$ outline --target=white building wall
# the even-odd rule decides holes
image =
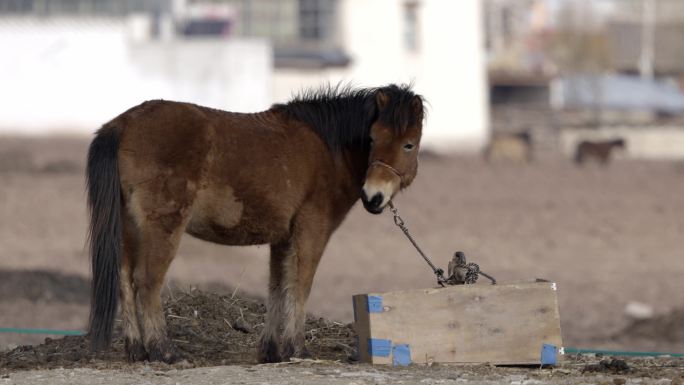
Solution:
[[[358,86],[377,86],[389,83],[414,82],[416,92],[423,94],[428,102],[428,118],[424,134],[424,146],[438,150],[480,150],[488,138],[488,119],[481,7],[480,0],[419,0],[418,50],[410,53],[403,44],[405,2],[400,0],[339,0],[338,24],[340,44],[353,60],[348,67],[318,70],[288,69],[273,69],[271,50],[267,42],[251,40],[175,41],[151,41],[145,38],[147,27],[141,18],[132,18],[128,21],[113,19],[7,17],[0,19],[0,119],[0,132],[39,133],[58,131],[90,132],[122,111],[145,100],[159,98],[188,101],[217,108],[239,111],[257,111],[267,108],[271,103],[286,101],[294,91],[328,82],[348,82]]]
[[[140,31],[121,19],[102,19],[36,18],[0,18],[0,129],[0,133],[41,134],[58,131],[64,132],[89,133],[127,109],[148,99],[163,99],[187,101],[217,108],[241,111],[257,111],[267,108],[271,102],[272,50],[267,42],[259,40],[147,41],[134,31]]]
[[[484,32],[481,1],[477,0],[464,0],[454,1],[430,0],[424,2],[424,48],[422,72],[417,84],[430,99],[432,109],[426,138],[430,144],[441,149],[457,148],[480,150],[485,146],[489,136],[489,111],[484,44]]]
[[[340,0],[339,18],[340,42],[353,61],[350,66],[338,69],[314,70],[276,69],[274,76],[274,97],[282,101],[289,98],[293,90],[319,85],[325,82],[347,82],[360,86],[377,86],[389,83],[413,82],[417,92],[425,96],[428,102],[428,117],[424,132],[423,146],[440,152],[461,151],[478,151],[484,147],[489,136],[489,125],[481,5],[479,0],[448,1],[442,0],[423,0],[419,2],[418,50],[412,53],[403,47],[403,9],[405,2],[397,0]]]

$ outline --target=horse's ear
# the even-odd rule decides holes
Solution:
[[[389,96],[385,93],[382,91],[377,91],[375,97],[377,106],[379,111],[383,111],[389,102]]]
[[[423,98],[419,95],[415,95],[412,100],[411,103],[411,107],[413,112],[416,116],[423,117]]]

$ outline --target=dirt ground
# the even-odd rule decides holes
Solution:
[[[469,259],[501,281],[541,277],[557,282],[564,344],[573,347],[684,352],[684,341],[681,337],[684,279],[684,163],[618,160],[606,167],[591,165],[580,168],[557,156],[540,156],[531,164],[486,163],[478,157],[440,157],[424,154],[415,184],[395,200],[405,221],[423,248],[444,268],[455,250],[465,251]],[[88,262],[84,250],[86,215],[82,172],[87,145],[87,138],[0,138],[0,327],[26,327],[82,329],[86,323]],[[311,313],[344,325],[352,320],[351,296],[358,293],[429,287],[434,285],[433,275],[393,223],[389,213],[373,217],[357,206],[329,243],[317,275],[309,304]],[[185,237],[169,275],[174,285],[186,290],[192,285],[229,294],[238,286],[241,295],[262,299],[267,283],[267,246],[228,248]],[[656,318],[643,324],[625,315],[625,306],[634,300],[652,307]],[[41,342],[46,336],[0,335],[0,348]]]
[[[577,384],[628,385],[682,385],[684,381],[682,362],[675,360],[631,360],[627,370],[617,371],[610,365],[601,365],[599,359],[580,357],[570,359],[554,369],[524,368],[504,368],[485,365],[455,366],[450,365],[395,367],[372,367],[368,365],[353,365],[328,361],[301,361],[290,363],[246,366],[238,365],[184,369],[161,367],[141,364],[131,365],[119,370],[90,368],[23,371],[0,377],[0,383],[16,385],[23,384],[81,384],[85,385],[106,384],[244,384],[317,385],[321,384],[344,385],[383,384],[449,384],[453,385],[486,384],[536,385],[543,384],[572,385]]]
[[[524,367],[498,367],[490,365],[413,365],[409,368],[375,367],[357,362],[354,344],[355,334],[351,325],[309,316],[306,323],[306,341],[308,349],[316,359],[269,365],[257,365],[255,354],[258,336],[264,323],[265,307],[260,301],[241,298],[235,290],[229,295],[219,295],[193,290],[186,292],[169,290],[164,306],[170,335],[184,360],[172,365],[160,363],[126,363],[120,329],[117,322],[113,346],[110,350],[96,354],[89,353],[87,338],[82,336],[47,339],[40,345],[22,346],[0,353],[0,381],[13,384],[30,383],[61,383],[78,384],[113,383],[117,384],[138,383],[240,383],[317,384],[322,382],[339,384],[416,383],[510,383],[527,384],[548,383],[561,384],[583,382],[621,385],[627,382],[666,385],[681,384],[684,379],[684,358],[663,357],[653,358],[615,358],[596,355],[565,355],[554,368]]]
[[[236,292],[230,295],[221,295],[194,290],[186,292],[173,290],[169,292],[164,305],[170,337],[177,347],[180,354],[186,360],[175,367],[181,368],[243,364],[257,364],[256,355],[257,338],[263,327],[266,308],[262,301],[241,298]],[[120,369],[127,366],[119,325],[117,321],[113,346],[107,352],[91,354],[86,336],[68,336],[64,338],[46,339],[42,344],[22,346],[0,353],[0,374],[20,370],[42,368],[46,369],[87,367]],[[351,325],[310,316],[306,323],[306,335],[307,347],[313,356],[319,359],[347,362],[354,356],[355,335]]]

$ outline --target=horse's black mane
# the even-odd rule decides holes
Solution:
[[[302,91],[287,103],[274,105],[274,110],[283,112],[291,117],[302,121],[308,124],[316,131],[331,150],[338,151],[350,145],[368,146],[371,124],[377,120],[398,132],[403,132],[408,127],[414,125],[423,118],[422,107],[422,97],[413,92],[410,85],[396,85],[392,84],[384,87],[355,89],[349,86],[328,86]],[[375,99],[379,91],[388,97],[386,105],[380,113]],[[412,106],[412,102],[417,95],[421,102],[419,114]]]

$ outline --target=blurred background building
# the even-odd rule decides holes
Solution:
[[[486,144],[489,129],[486,95],[481,8],[479,2],[364,0],[233,0],[219,1],[167,0],[122,1],[103,0],[1,0],[0,5],[0,44],[3,48],[0,73],[3,89],[0,103],[6,106],[0,113],[0,131],[43,132],[56,129],[89,132],[125,109],[146,99],[159,98],[182,100],[233,111],[256,111],[285,100],[302,88],[340,82],[363,86],[377,86],[392,82],[413,82],[417,91],[425,95],[430,103],[430,115],[425,140],[426,146],[438,149],[479,150]]]
[[[417,90],[427,96],[431,106],[425,145],[437,150],[474,152],[485,148],[492,132],[527,132],[534,141],[536,151],[561,151],[570,156],[578,141],[618,136],[628,138],[627,156],[654,158],[684,158],[684,140],[681,131],[684,95],[681,91],[684,68],[684,3],[678,0],[475,0],[452,2],[425,0],[0,0],[0,84],[0,104],[12,107],[0,110],[0,132],[39,133],[58,131],[89,132],[118,113],[146,99],[160,98],[182,100],[233,111],[256,111],[285,100],[302,88],[342,82],[371,87],[391,82],[414,82]]]
[[[629,156],[651,158],[684,158],[684,136],[679,127],[683,124],[684,96],[681,89],[684,71],[684,3],[677,0],[603,0],[593,1],[571,0],[486,0],[485,6],[486,45],[488,54],[488,70],[494,131],[531,132],[538,148],[559,149],[569,155],[580,140],[620,136],[627,139],[629,145],[626,152]]]

